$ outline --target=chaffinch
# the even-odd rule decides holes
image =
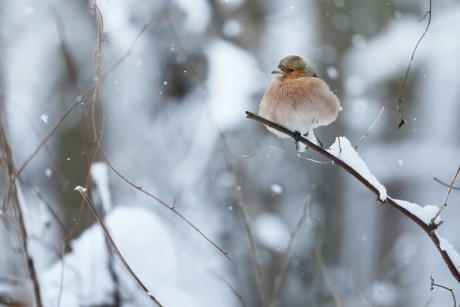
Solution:
[[[278,68],[271,72],[277,76],[265,93],[260,104],[259,115],[296,132],[296,150],[301,151],[306,150],[306,146],[301,146],[298,141],[301,134],[314,143],[322,145],[314,134],[313,129],[322,126],[328,125],[336,120],[340,107],[340,102],[336,96],[325,82],[317,76],[314,70],[301,56],[291,55],[280,60]],[[267,127],[269,131],[282,138],[290,137],[274,129]]]

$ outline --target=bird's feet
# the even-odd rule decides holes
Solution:
[[[295,141],[296,149],[298,152],[299,150],[299,142],[301,135],[302,134],[298,131],[294,131],[294,135],[293,137]]]

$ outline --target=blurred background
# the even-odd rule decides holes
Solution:
[[[341,99],[342,109],[336,122],[315,132],[327,148],[337,136],[346,136],[354,146],[385,108],[367,138],[359,145],[358,152],[377,179],[386,187],[390,196],[424,205],[441,205],[448,189],[432,178],[449,183],[460,162],[460,35],[460,2],[451,0],[433,1],[430,27],[416,51],[402,96],[401,110],[408,123],[397,130],[400,119],[397,107],[407,67],[416,44],[429,22],[430,1],[400,0],[383,1],[335,0],[310,1],[214,0],[136,1],[116,0],[88,1],[1,1],[0,6],[0,115],[16,170],[20,169],[18,192],[28,233],[29,254],[34,260],[44,306],[144,306],[152,304],[107,245],[100,228],[76,186],[86,187],[94,202],[105,205],[105,222],[116,244],[147,289],[165,306],[451,306],[451,293],[439,288],[430,291],[430,278],[460,294],[458,285],[431,241],[419,227],[393,209],[377,204],[375,196],[339,167],[305,159],[325,160],[310,151],[297,156],[293,140],[280,140],[259,123],[245,118],[245,110],[257,113],[262,95],[274,78],[270,73],[281,58],[292,53],[303,56]],[[3,201],[0,226],[0,301],[30,306],[34,299],[14,205],[10,197],[6,154],[2,152],[0,190]],[[445,222],[437,232],[459,250],[460,193],[454,189],[442,216]],[[93,132],[93,121],[105,152],[113,167],[134,184],[165,202],[172,210],[130,185],[108,167],[100,153]],[[230,260],[173,212],[178,211],[228,254]],[[101,49],[95,52],[98,36],[98,9],[103,21]],[[93,97],[95,80],[100,85],[94,110]],[[94,67],[102,71],[98,79]],[[260,267],[258,279],[255,258]]]

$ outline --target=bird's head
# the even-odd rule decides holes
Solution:
[[[278,68],[273,71],[272,70],[272,74],[276,74],[284,78],[289,78],[293,79],[303,77],[318,77],[313,69],[302,57],[294,55],[290,55],[285,57],[281,59],[279,63]]]

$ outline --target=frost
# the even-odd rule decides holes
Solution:
[[[386,189],[375,177],[370,171],[363,160],[359,156],[352,146],[350,142],[347,138],[343,137],[338,137],[335,141],[327,151],[341,160],[346,163],[355,170],[373,186],[379,191],[379,196],[380,200],[384,200],[388,197]]]
[[[460,256],[456,250],[453,247],[447,240],[443,238],[438,235],[439,240],[440,242],[440,246],[441,250],[443,250],[448,254],[454,265],[456,267],[460,269]]]
[[[415,203],[410,202],[403,200],[396,199],[392,199],[397,205],[405,209],[420,219],[427,225],[431,224],[431,219],[435,216],[439,209],[439,207],[431,205],[429,205],[422,207],[419,205]],[[439,223],[441,221],[440,216],[438,216],[435,221],[435,223]]]

